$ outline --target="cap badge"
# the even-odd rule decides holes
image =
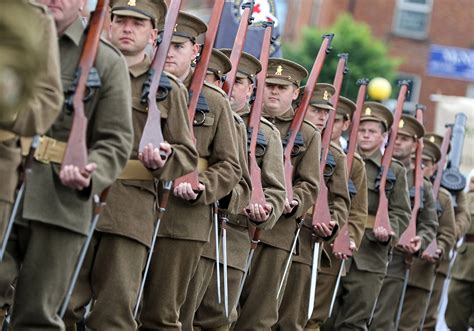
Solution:
[[[403,128],[405,124],[405,121],[404,120],[400,120],[399,124],[399,128]]]
[[[432,136],[429,138],[429,142],[430,141],[433,143],[435,143],[435,138],[436,137]]]
[[[372,114],[372,112],[370,108],[368,106],[365,111],[365,114],[363,115],[367,116],[371,116]]]
[[[275,75],[281,76],[283,72],[283,67],[280,65],[279,65],[276,70]]]
[[[178,24],[175,24],[174,31],[174,32],[178,32],[177,31]]]
[[[329,99],[329,93],[325,90],[323,95],[323,99],[326,101],[330,100]]]
[[[128,2],[128,6],[132,6],[132,7],[136,6],[136,0],[129,0]]]

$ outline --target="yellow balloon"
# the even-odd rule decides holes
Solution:
[[[368,93],[369,95],[372,99],[380,101],[385,100],[390,97],[391,93],[391,86],[390,82],[386,79],[381,77],[376,77],[371,80],[368,85]]]

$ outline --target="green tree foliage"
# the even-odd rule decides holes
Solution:
[[[397,68],[400,62],[398,59],[388,57],[388,49],[382,42],[374,37],[368,25],[364,23],[354,21],[350,15],[341,15],[335,23],[331,26],[323,29],[309,28],[305,28],[300,42],[296,43],[285,43],[283,46],[283,53],[285,58],[292,60],[304,66],[310,72],[317,54],[322,42],[321,36],[326,33],[334,33],[335,35],[332,44],[332,51],[327,55],[326,60],[318,80],[320,82],[333,82],[338,60],[338,54],[343,53],[349,53],[348,64],[349,71],[346,75],[343,82],[341,94],[355,101],[357,95],[358,87],[355,82],[361,78],[366,78],[383,77],[390,81],[394,80]],[[392,89],[392,94],[398,90],[394,85]]]

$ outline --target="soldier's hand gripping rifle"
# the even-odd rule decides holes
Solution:
[[[441,185],[453,194],[463,190],[466,185],[466,178],[461,174],[459,169],[461,162],[462,152],[464,143],[465,129],[467,117],[464,113],[457,113],[455,117],[455,122],[452,130],[451,149],[447,166],[447,169],[443,173],[441,181]]]
[[[74,290],[80,272],[85,259],[96,227],[101,213],[106,204],[106,200],[109,192],[109,188],[107,188],[101,193],[100,197],[97,195],[94,196],[94,212],[86,239],[81,248],[79,256],[64,299],[60,308],[59,312],[59,316],[63,318],[68,306]]]
[[[323,40],[322,44],[319,50],[305,87],[303,96],[300,104],[296,110],[286,137],[287,143],[284,150],[284,173],[286,193],[286,199],[291,206],[293,199],[293,166],[291,162],[291,158],[295,140],[303,122],[319,76],[327,54],[331,51],[331,44],[334,34],[326,34],[322,36]],[[282,280],[277,293],[277,299],[278,299],[291,263],[293,253],[296,247],[301,229],[302,224],[305,211],[303,211],[303,215],[297,215],[298,223],[298,227],[294,236],[290,250],[289,256],[286,262]]]
[[[85,171],[88,157],[86,142],[87,120],[84,110],[84,99],[86,95],[87,86],[89,75],[92,71],[96,56],[102,30],[109,5],[109,0],[98,0],[96,10],[92,13],[88,29],[87,35],[76,72],[76,76],[73,85],[70,89],[74,94],[66,100],[66,107],[73,112],[73,122],[72,126],[61,165],[61,169],[68,165],[73,165],[79,168],[81,172]]]
[[[261,180],[261,170],[257,162],[256,150],[258,134],[260,126],[262,107],[263,109],[263,95],[265,86],[265,82],[268,68],[268,61],[270,54],[270,49],[272,38],[273,23],[269,22],[265,22],[262,26],[265,30],[259,60],[262,66],[261,71],[257,74],[255,99],[252,104],[248,122],[247,129],[250,133],[250,139],[248,157],[248,164],[252,187],[252,190],[249,205],[258,204],[265,206],[266,201]],[[247,259],[243,276],[238,290],[236,306],[238,304],[249,269],[256,249],[259,241],[261,229],[253,227],[249,224],[249,231],[251,242],[251,248]]]
[[[148,78],[143,87],[142,103],[146,103],[148,111],[147,115],[147,119],[144,127],[139,145],[139,153],[143,152],[144,148],[150,144],[155,148],[160,148],[160,144],[164,142],[161,124],[161,114],[157,104],[157,92],[159,88],[160,79],[163,73],[167,55],[170,47],[174,29],[181,5],[181,0],[172,0],[167,13],[164,27],[160,37],[159,37],[156,51],[148,73]],[[167,157],[164,153],[160,152],[161,157],[164,161]]]
[[[329,203],[328,196],[329,192],[325,180],[324,171],[325,169],[331,141],[332,132],[336,116],[336,110],[334,110],[330,114],[323,133],[322,140],[322,145],[320,167],[319,171],[320,183],[318,195],[313,208],[312,219],[312,223],[313,231],[320,224],[325,225],[327,228],[332,229],[333,233],[337,231],[338,225],[334,227],[331,224],[331,214],[329,208]],[[317,273],[319,266],[320,244],[321,246],[320,238],[313,237],[313,250],[309,300],[307,316],[309,321],[313,312],[315,299],[317,279]],[[334,80],[335,92],[332,98],[332,103],[335,109],[337,109],[337,106],[344,75],[348,72],[347,66],[348,54],[339,54],[339,59]]]
[[[419,137],[417,142],[415,162],[415,183],[414,187],[415,191],[414,196],[414,201],[411,213],[410,221],[406,229],[400,237],[398,246],[405,248],[412,245],[412,241],[416,236],[416,224],[422,201],[423,177],[422,160],[423,142],[423,138]],[[412,253],[407,252],[405,255],[405,270],[403,286],[398,306],[395,324],[396,325],[395,329],[397,330],[400,322],[404,299],[408,283],[409,275],[413,257]],[[423,111],[427,108],[423,105],[419,104],[416,107],[416,118],[420,124],[423,124]]]
[[[380,184],[378,189],[379,197],[379,202],[373,228],[375,230],[382,227],[390,236],[395,235],[391,226],[388,210],[388,199],[385,191],[388,174],[392,160],[393,152],[396,138],[398,131],[398,124],[401,118],[403,110],[403,106],[407,95],[409,82],[405,80],[398,83],[401,85],[397,101],[392,128],[391,129],[388,144],[384,152],[382,160],[381,175]]]
[[[349,181],[352,172],[354,156],[357,148],[357,138],[362,110],[366,97],[368,79],[364,78],[358,80],[359,89],[356,104],[356,108],[353,114],[349,140],[348,140],[347,163],[349,177]],[[340,229],[339,233],[335,239],[333,245],[333,253],[339,253],[350,257],[353,253],[351,248],[350,237],[348,222]],[[337,277],[335,286],[332,297],[328,316],[331,316],[335,302],[345,262],[341,261],[341,265]]]
[[[190,123],[190,127],[192,128],[195,121],[194,118],[207,72],[207,69],[210,61],[212,50],[216,37],[218,28],[224,5],[225,0],[215,0],[213,9],[211,14],[207,32],[206,31],[204,45],[199,60],[195,68],[192,78],[189,90],[189,94],[190,98],[188,106],[188,116]],[[198,171],[196,168],[194,171],[175,180],[175,185],[182,183],[189,183],[195,192],[199,192],[199,186]],[[194,136],[193,130],[192,130],[194,142],[196,140]]]
[[[29,152],[26,158],[24,163],[23,170],[20,177],[19,186],[14,203],[11,214],[3,235],[1,243],[0,252],[0,263],[2,262],[4,255],[6,251],[9,238],[11,234],[16,216],[18,212],[19,206],[24,194],[25,187],[27,174],[31,173],[31,166],[36,150],[40,144],[40,138],[37,134],[33,139]]]

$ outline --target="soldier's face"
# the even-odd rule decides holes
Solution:
[[[151,21],[149,20],[126,16],[119,16],[115,15],[111,23],[109,30],[109,40],[126,56],[131,56],[136,55],[144,51],[146,46],[153,43],[156,38],[157,30],[153,28]]]
[[[172,43],[168,52],[165,65],[165,70],[183,80],[187,74],[190,70],[192,61],[197,57],[199,50],[199,44],[193,44],[190,40],[182,43]]]
[[[84,7],[86,0],[39,0],[39,2],[47,6],[49,10],[52,14],[56,23],[58,29],[58,33],[61,34],[64,32],[65,27],[69,26],[79,15],[80,12]]]
[[[409,159],[414,151],[416,150],[416,142],[414,138],[410,136],[402,134],[398,134],[396,138],[394,147],[393,156],[400,161]]]
[[[331,140],[334,141],[338,141],[344,131],[346,131],[349,127],[351,122],[350,120],[340,119],[335,119],[335,120],[332,131]]]
[[[271,112],[274,116],[280,115],[287,111],[291,106],[293,101],[297,99],[299,92],[299,88],[292,84],[288,85],[283,85],[271,84],[267,83],[265,86],[263,99],[264,105],[267,110]]]
[[[305,119],[309,121],[313,124],[321,131],[326,127],[326,124],[329,117],[329,114],[330,110],[322,108],[316,107],[315,107],[311,105],[308,108],[307,113],[306,111]]]
[[[429,177],[433,176],[436,170],[436,164],[430,160],[422,160],[423,168],[423,174],[425,177]]]
[[[371,154],[382,147],[386,134],[383,130],[381,124],[375,121],[364,121],[360,123],[358,133],[358,145],[361,150],[366,154]]]
[[[230,98],[230,102],[232,110],[237,112],[243,108],[250,98],[252,94],[253,88],[253,84],[246,78],[241,78],[237,77],[234,84],[232,89],[232,93]]]

